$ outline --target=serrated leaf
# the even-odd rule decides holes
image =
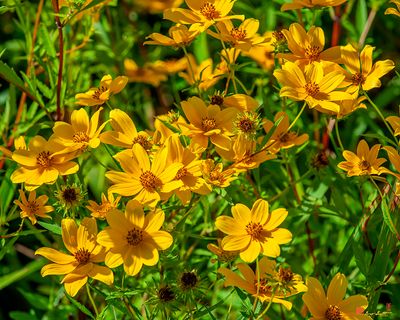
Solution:
[[[39,221],[38,220],[38,224],[42,226],[44,228],[55,234],[60,235],[62,235],[61,227],[57,225],[47,223]]]
[[[66,292],[66,297],[70,300],[72,304],[82,312],[88,316],[92,319],[95,319],[94,315],[91,312],[88,308],[80,303],[68,294]]]
[[[52,41],[49,33],[46,26],[43,24],[41,24],[41,28],[39,30],[39,35],[38,39],[40,39],[46,52],[50,57],[55,58],[56,56],[56,51],[54,47],[54,43]]]

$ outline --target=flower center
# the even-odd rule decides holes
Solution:
[[[134,246],[136,246],[142,242],[143,238],[143,231],[140,229],[134,228],[130,230],[129,229],[126,239],[129,245]]]
[[[359,165],[360,170],[364,171],[368,171],[371,167],[370,163],[366,160],[361,160],[363,161],[360,161],[358,165]]]
[[[256,278],[254,281],[254,285],[256,289],[256,291],[260,294],[266,294],[271,293],[271,290],[272,288],[268,283],[267,279],[263,278],[260,278],[258,282]]]
[[[329,320],[341,320],[342,318],[340,310],[337,306],[331,305],[330,305],[326,311],[325,314],[326,319]]]
[[[315,82],[311,83],[312,82],[308,83],[303,87],[309,96],[314,97],[319,93],[319,86]]]
[[[212,20],[220,17],[220,13],[217,11],[215,7],[212,3],[207,2],[200,8],[200,12],[203,16],[209,20]]]
[[[48,151],[43,151],[39,153],[37,157],[37,165],[38,165],[45,169],[50,167],[52,163],[52,159],[50,157],[50,152]]]
[[[89,142],[89,137],[86,132],[80,131],[78,132],[77,132],[73,135],[73,139],[72,137],[74,143],[85,143]]]
[[[150,192],[154,192],[156,189],[161,187],[163,182],[150,171],[146,171],[141,174],[139,180],[141,181],[140,182],[145,189]]]
[[[294,275],[290,268],[284,268],[280,267],[279,269],[279,273],[278,275],[281,282],[287,283],[292,281],[294,277]]]
[[[202,119],[202,123],[201,123],[203,131],[207,132],[214,129],[216,126],[216,120],[211,118],[206,117]]]
[[[309,62],[311,62],[315,61],[319,59],[320,51],[321,51],[319,47],[317,46],[308,46],[305,50],[305,57],[311,61]]]
[[[258,223],[251,222],[246,225],[246,231],[252,238],[252,240],[259,240],[261,237],[263,230],[262,224]]]
[[[242,40],[246,38],[246,30],[243,30],[245,29],[235,27],[235,28],[232,29],[230,33],[233,38],[238,41]]]
[[[137,143],[141,145],[145,150],[150,150],[152,146],[151,142],[143,135],[139,135],[133,139],[133,145]]]
[[[254,122],[250,119],[246,117],[241,119],[240,119],[237,125],[241,132],[248,133],[253,131],[254,129]]]
[[[27,206],[31,214],[36,214],[36,212],[37,212],[39,208],[39,204],[36,203],[36,201],[31,201],[30,203],[29,201]]]
[[[213,95],[211,98],[211,104],[214,105],[222,106],[223,102],[224,102],[224,98],[220,95]]]
[[[353,85],[358,85],[356,86],[362,85],[364,84],[366,79],[365,78],[362,74],[358,73],[352,75],[352,81]]]
[[[66,202],[71,204],[77,201],[78,196],[75,188],[68,187],[67,186],[63,192],[62,190],[62,197],[65,201]]]
[[[175,180],[179,180],[186,176],[187,176],[188,172],[189,171],[185,168],[180,168],[182,169],[179,169],[174,179]]]
[[[87,249],[81,248],[75,252],[74,256],[77,262],[81,265],[88,263],[90,259],[90,253]]]
[[[285,143],[286,143],[294,139],[296,135],[294,132],[284,132],[286,133],[281,133],[278,138],[280,142]]]
[[[107,91],[107,87],[103,86],[100,87],[93,93],[92,98],[98,100],[100,99],[100,95],[104,92]]]
[[[276,40],[273,44],[275,47],[283,44],[286,43],[286,39],[282,31],[278,30],[272,33],[272,35],[275,39]]]

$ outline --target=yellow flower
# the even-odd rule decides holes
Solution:
[[[151,163],[149,156],[144,148],[138,144],[134,144],[132,151],[122,152],[118,153],[115,157],[125,172],[111,171],[106,172],[106,177],[114,183],[107,191],[119,194],[123,196],[134,196],[134,199],[142,204],[146,204],[154,208],[160,200],[160,193],[168,193],[182,186],[182,181],[174,179],[179,170],[184,166],[180,163],[176,163],[169,165],[166,164],[168,152],[167,148],[160,149],[154,156]]]
[[[391,117],[387,117],[386,120],[390,125],[394,131],[394,135],[396,136],[400,135],[400,117],[394,116],[389,116]]]
[[[164,222],[165,216],[163,210],[157,210],[150,213],[145,216],[142,207],[134,200],[128,202],[124,214],[118,210],[114,210],[108,213],[106,218],[109,226],[99,233],[98,238],[98,242],[109,249],[105,261],[106,265],[111,268],[115,268],[122,264],[127,274],[133,276],[139,273],[143,265],[152,266],[156,265],[159,259],[159,255],[158,250],[165,250],[171,246],[173,239],[169,233],[160,230]]]
[[[77,172],[79,168],[79,165],[70,161],[75,156],[70,154],[60,154],[63,150],[63,146],[55,143],[50,140],[46,141],[42,136],[36,136],[31,139],[28,146],[28,150],[20,149],[15,151],[12,156],[12,159],[22,166],[16,170],[15,170],[11,176],[11,181],[14,183],[26,183],[26,187],[31,190],[43,184],[53,184],[57,179],[59,175],[69,175]]]
[[[348,93],[336,90],[345,78],[345,75],[337,71],[333,71],[326,74],[324,72],[323,65],[320,63],[314,63],[307,66],[304,73],[295,63],[287,62],[283,65],[281,70],[275,70],[274,75],[283,86],[280,91],[280,97],[287,97],[296,101],[306,101],[310,108],[314,108],[320,112],[337,113],[340,111],[339,105],[332,101],[351,100],[352,96]]]
[[[270,257],[276,257],[280,255],[280,249],[279,245],[287,243],[292,240],[292,235],[287,229],[277,228],[286,218],[288,214],[286,209],[280,208],[275,210],[270,213],[268,202],[262,199],[258,199],[253,205],[251,210],[246,206],[242,204],[237,204],[231,208],[233,217],[223,216],[216,217],[216,228],[229,235],[222,240],[222,249],[229,251],[240,251],[240,258],[246,262],[252,262],[257,258],[260,253]]]
[[[248,95],[242,94],[236,94],[225,96],[217,92],[217,93],[211,96],[210,100],[210,104],[217,105],[221,107],[232,107],[244,112],[248,112],[253,111],[258,108],[259,104],[257,100]]]
[[[108,285],[112,284],[115,279],[111,270],[104,266],[100,266],[95,263],[104,262],[106,252],[105,248],[96,242],[97,232],[96,220],[93,218],[84,218],[78,228],[75,220],[67,218],[62,220],[61,224],[63,241],[65,246],[72,255],[66,254],[51,248],[44,247],[37,250],[34,254],[40,255],[53,262],[44,266],[41,271],[41,276],[54,275],[65,275],[61,282],[64,284],[65,291],[71,296],[75,296],[80,289],[87,283],[88,277],[98,280]]]
[[[14,140],[14,150],[26,150],[27,148],[24,136],[21,136],[15,139]],[[11,160],[13,152],[9,149],[5,147],[1,146],[0,147],[0,152],[2,152],[4,157],[10,158]]]
[[[348,161],[342,161],[337,166],[343,170],[347,171],[347,176],[374,175],[380,175],[384,170],[384,168],[380,167],[387,160],[383,158],[377,158],[380,148],[380,144],[376,144],[370,149],[366,141],[362,140],[358,143],[357,150],[357,154],[347,150],[343,151],[343,157]]]
[[[185,124],[186,120],[177,112],[169,111],[168,114],[161,115],[156,117],[154,121],[154,125],[155,131],[153,137],[154,143],[163,145],[167,138],[174,134],[174,132],[181,132],[180,128],[181,124]]]
[[[134,82],[143,83],[149,84],[155,87],[159,86],[161,82],[166,81],[168,77],[167,78],[166,72],[155,69],[150,65],[144,65],[143,67],[139,67],[136,62],[131,59],[125,59],[124,62],[125,73],[128,78],[130,82]]]
[[[20,207],[21,211],[20,215],[22,219],[27,218],[31,221],[32,224],[36,224],[37,221],[36,216],[44,218],[51,218],[47,213],[54,211],[54,208],[50,205],[45,205],[49,199],[46,195],[42,195],[36,198],[36,191],[31,191],[27,200],[25,193],[21,190],[19,190],[21,201],[15,199],[14,203]]]
[[[150,67],[154,70],[160,73],[164,73],[170,75],[175,74],[186,69],[188,64],[187,59],[186,57],[183,57],[179,59],[162,60],[158,60],[154,62],[150,63],[147,63],[146,66]]]
[[[231,141],[229,137],[231,134],[233,126],[233,121],[237,113],[237,110],[233,108],[228,108],[221,110],[219,106],[215,105],[210,105],[207,107],[203,100],[197,97],[192,97],[181,103],[182,108],[186,116],[190,123],[181,125],[185,127],[182,133],[192,139],[192,144],[197,145],[204,149],[207,148],[209,139],[215,146],[228,151]]]
[[[133,5],[136,5],[143,10],[150,12],[148,13],[156,14],[161,13],[166,9],[175,7],[179,7],[183,1],[184,0],[135,0]]]
[[[364,103],[361,103],[366,99],[365,95],[354,99],[338,101],[339,108],[339,112],[335,114],[339,120],[340,119],[347,115],[351,114],[351,113],[360,108],[365,109],[367,108]]]
[[[268,71],[274,68],[275,64],[275,46],[273,45],[272,38],[274,34],[270,30],[269,32],[264,33],[262,37],[269,40],[261,46],[257,46],[253,47],[247,52],[243,52],[242,54],[249,57],[257,63],[263,70]]]
[[[191,198],[192,192],[204,195],[210,193],[212,190],[206,183],[202,177],[201,165],[202,161],[188,147],[184,148],[181,143],[178,135],[174,134],[168,138],[165,144],[168,151],[167,164],[181,163],[183,166],[177,173],[174,179],[182,181],[182,186],[173,191],[181,201],[184,204],[188,204]]]
[[[340,59],[340,47],[338,46],[324,50],[325,42],[325,38],[323,30],[319,27],[311,27],[308,32],[298,23],[294,23],[290,25],[289,30],[285,29],[281,30],[287,40],[288,47],[291,53],[281,53],[277,54],[277,58],[282,58],[300,65],[304,65],[309,64],[315,61],[328,61],[335,62]]]
[[[276,270],[276,265],[275,261],[270,260],[266,257],[262,257],[259,262],[255,272],[251,269],[249,265],[242,263],[237,264],[237,266],[242,276],[241,276],[226,268],[219,268],[218,272],[224,275],[226,279],[224,283],[225,286],[234,286],[243,289],[254,297],[262,302],[269,302],[281,304],[289,311],[292,307],[292,303],[283,299],[308,290],[299,274],[295,274],[288,268],[280,268],[278,272]]]
[[[296,132],[288,131],[290,125],[288,116],[285,112],[281,111],[275,115],[273,122],[269,120],[265,120],[263,126],[266,133],[268,135],[274,126],[274,122],[280,121],[279,123],[270,137],[267,143],[269,145],[268,150],[276,154],[280,149],[287,149],[304,143],[309,139],[308,134],[303,134],[299,136]]]
[[[169,37],[159,33],[153,33],[149,35],[146,39],[151,39],[151,41],[146,41],[142,44],[147,45],[159,45],[177,47],[188,46],[194,39],[198,35],[198,31],[189,31],[185,25],[177,25],[170,28],[168,34],[169,32]]]
[[[392,0],[388,2],[393,3],[397,6],[397,9],[393,8],[388,8],[386,9],[384,14],[386,15],[389,14],[393,14],[399,17],[400,17],[400,1],[398,0]]]
[[[185,0],[186,3],[189,9],[174,8],[165,10],[164,13],[164,19],[170,20],[176,23],[185,24],[191,24],[190,30],[201,32],[205,31],[211,26],[218,21],[235,19],[244,20],[244,15],[237,15],[227,16],[232,9],[233,5],[236,0]]]
[[[390,170],[386,168],[381,168],[381,172],[390,174],[394,176],[398,179],[400,179],[400,156],[397,150],[393,147],[389,146],[386,146],[382,148],[387,152],[389,159],[390,163],[394,166],[397,172],[398,173],[395,173]],[[396,185],[396,189],[398,191],[399,183],[397,180]],[[397,194],[397,192],[396,190],[396,194]]]
[[[257,34],[259,26],[259,20],[251,18],[243,21],[239,27],[235,27],[231,20],[222,21],[217,23],[218,33],[208,30],[208,33],[212,36],[225,42],[228,43],[235,48],[245,51],[249,51],[251,48],[264,45],[269,39],[267,39]]]
[[[86,111],[82,107],[81,109],[73,111],[71,115],[71,124],[60,121],[55,122],[53,129],[54,134],[51,137],[52,141],[61,145],[65,148],[63,152],[67,153],[77,151],[77,153],[84,152],[88,147],[93,148],[97,148],[100,143],[99,134],[106,124],[108,122],[105,122],[99,126],[99,116],[102,108],[95,112],[90,120]]]
[[[231,181],[237,179],[237,172],[233,169],[228,169],[224,170],[222,163],[216,163],[211,159],[207,159],[202,162],[202,169],[203,177],[207,183],[213,186],[224,188],[229,186]]]
[[[150,135],[144,131],[138,132],[135,125],[129,115],[123,111],[119,109],[114,109],[110,111],[109,116],[111,120],[110,123],[114,131],[107,131],[101,134],[100,137],[101,142],[115,146],[121,147],[127,149],[131,149],[133,145],[138,144],[142,146],[148,152],[153,146]]]
[[[88,200],[89,205],[85,207],[91,211],[91,216],[98,219],[105,219],[108,213],[113,210],[116,209],[121,198],[120,196],[115,199],[112,193],[108,193],[108,198],[102,193],[101,197],[102,201],[100,205],[95,202],[96,201]]]
[[[329,285],[326,295],[324,289],[318,279],[311,277],[307,278],[307,283],[308,291],[301,297],[314,318],[311,319],[323,319],[332,320],[337,319],[372,320],[370,316],[362,314],[364,309],[368,306],[368,302],[365,296],[359,295],[351,296],[344,300],[343,301],[345,295],[348,283],[346,278],[342,273],[337,273],[332,280]]]
[[[128,79],[124,76],[120,76],[113,80],[110,75],[105,75],[101,80],[98,88],[92,88],[88,91],[84,93],[80,93],[75,96],[76,101],[77,99],[77,104],[87,106],[92,106],[101,105],[108,101],[111,95],[118,93],[126,86]]]
[[[233,260],[238,256],[239,252],[233,251],[227,251],[223,250],[221,246],[221,241],[222,241],[219,237],[217,240],[218,245],[213,244],[211,243],[207,244],[207,249],[217,256],[219,261],[224,262],[229,262]],[[209,260],[213,263],[214,263],[218,260],[214,259]]]
[[[341,56],[342,60],[349,72],[345,71],[346,77],[344,84],[350,86],[346,91],[352,94],[357,93],[360,87],[365,91],[380,87],[381,83],[379,79],[392,70],[395,66],[393,61],[388,59],[381,61],[377,61],[374,65],[372,58],[374,47],[366,45],[360,54],[350,43],[347,46],[341,47]]]
[[[322,7],[324,6],[328,7],[341,5],[342,4],[346,2],[348,0],[292,0],[292,3],[286,3],[282,5],[281,10],[282,11],[292,10],[304,8]]]

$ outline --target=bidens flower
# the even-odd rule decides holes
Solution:
[[[104,262],[106,252],[105,248],[96,242],[97,232],[96,220],[93,218],[84,218],[78,228],[76,222],[72,219],[68,218],[61,221],[62,232],[62,236],[65,246],[72,255],[66,254],[51,248],[44,247],[36,250],[35,254],[40,255],[53,262],[44,266],[41,271],[41,276],[54,275],[65,275],[61,282],[64,284],[65,291],[71,296],[75,296],[80,289],[87,283],[88,277],[98,280],[108,285],[112,284],[115,279],[111,270],[104,266],[100,266],[95,263]]]
[[[136,201],[132,200],[127,203],[125,214],[118,210],[114,210],[108,213],[106,218],[109,226],[99,233],[98,238],[99,243],[110,249],[105,259],[106,265],[112,268],[118,267],[119,265],[123,264],[125,272],[129,275],[133,276],[139,273],[143,265],[152,266],[158,263],[159,257],[158,250],[164,250],[170,247],[173,241],[172,236],[168,233],[160,230],[164,222],[165,216],[163,210],[157,210],[148,214],[145,216],[142,208]]]
[[[270,213],[268,202],[262,199],[258,199],[253,205],[251,210],[246,206],[242,204],[236,204],[232,209],[232,213],[233,217],[223,216],[216,217],[216,228],[229,235],[222,239],[222,249],[229,251],[240,251],[240,258],[246,262],[253,262],[261,252],[265,256],[276,257],[280,255],[280,249],[279,245],[287,243],[291,241],[292,235],[287,229],[277,228],[285,219],[288,214],[286,209],[280,208],[275,210]]]
[[[337,6],[342,4],[346,2],[348,0],[293,0],[292,3],[286,3],[282,5],[281,10],[282,11],[292,10],[304,8],[309,8],[327,6],[325,7]]]
[[[47,213],[54,211],[53,207],[49,205],[45,205],[48,200],[48,196],[42,195],[36,198],[36,191],[31,191],[27,200],[25,193],[21,190],[19,190],[21,201],[17,200],[14,201],[14,204],[18,205],[21,210],[20,214],[21,218],[29,218],[32,224],[36,224],[37,221],[36,216],[44,218],[51,218]]]
[[[150,41],[146,41],[142,44],[147,45],[159,45],[176,47],[180,47],[189,45],[194,39],[198,35],[198,31],[189,31],[185,25],[177,25],[170,28],[168,34],[169,32],[169,37],[158,33],[153,33],[146,37],[146,39],[151,39]]]
[[[345,276],[341,273],[337,273],[332,280],[329,285],[326,295],[324,289],[319,281],[315,278],[309,277],[306,283],[309,290],[301,297],[314,318],[311,319],[321,319],[332,320],[341,319],[364,320],[373,320],[370,316],[362,314],[369,304],[365,296],[359,295],[351,296],[344,300],[348,282]]]

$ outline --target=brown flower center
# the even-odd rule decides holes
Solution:
[[[292,132],[283,132],[285,133],[281,133],[278,137],[279,141],[283,143],[286,143],[292,140],[296,137],[296,133]]]
[[[73,135],[73,139],[72,137],[74,143],[86,143],[90,141],[89,137],[86,132],[80,131],[78,132],[77,132]]]
[[[249,133],[254,131],[255,127],[255,122],[250,119],[246,117],[243,118],[238,121],[237,127],[240,128],[238,129],[244,133]]]
[[[211,130],[215,129],[216,125],[216,120],[212,118],[211,118],[206,117],[202,119],[202,123],[201,124],[203,131],[207,132]]]
[[[224,102],[224,98],[220,95],[213,95],[211,98],[211,104],[215,105],[222,106],[223,102]]]
[[[163,302],[167,302],[171,301],[175,299],[175,296],[174,292],[171,287],[167,286],[160,288],[157,293],[159,299]]]
[[[245,29],[235,27],[235,28],[232,29],[230,33],[233,38],[238,41],[242,40],[246,38],[246,30],[243,30]]]
[[[287,283],[292,281],[294,277],[294,275],[290,268],[283,268],[281,267],[280,266],[278,275],[281,282]]]
[[[188,172],[189,171],[185,168],[180,168],[182,169],[179,169],[174,179],[175,180],[179,180],[186,176],[187,176]]]
[[[366,160],[361,160],[363,161],[360,161],[358,165],[359,165],[360,170],[364,171],[368,171],[371,167],[370,163]]]
[[[88,263],[90,259],[90,255],[91,255],[89,251],[88,250],[84,248],[80,248],[75,252],[74,256],[77,262],[81,265]]]
[[[357,73],[353,75],[352,76],[352,81],[353,85],[358,85],[356,86],[362,85],[364,84],[366,79],[365,78],[362,74],[358,73]]]
[[[341,315],[340,309],[336,306],[332,305],[330,305],[326,311],[325,314],[326,319],[329,320],[339,320],[343,319]]]
[[[146,171],[141,174],[139,180],[141,181],[140,182],[145,189],[150,192],[154,192],[154,191],[162,186],[162,181],[157,177],[150,171]]]
[[[267,279],[263,278],[260,278],[258,282],[256,278],[254,281],[254,285],[256,289],[256,291],[260,294],[266,294],[271,293],[271,290],[272,288],[268,283]]]
[[[107,91],[107,87],[103,86],[101,86],[93,93],[92,98],[98,100],[100,99],[100,95],[104,92]]]
[[[278,44],[282,44],[286,42],[286,39],[283,33],[281,33],[283,32],[279,30],[272,32],[272,35],[276,40],[275,44],[280,45]]]
[[[126,239],[129,245],[134,246],[136,246],[142,242],[143,238],[143,231],[140,229],[134,228],[130,230],[129,229]]]
[[[185,272],[181,275],[180,282],[182,289],[185,290],[193,288],[196,286],[199,280],[195,272],[191,271],[192,272]]]
[[[78,197],[77,191],[75,188],[71,187],[66,187],[62,192],[62,197],[67,203],[72,204],[76,201],[77,201]]]
[[[220,13],[217,11],[215,7],[212,3],[206,2],[200,9],[200,13],[206,18],[209,20],[212,20],[220,17]]]
[[[37,165],[40,166],[45,169],[49,168],[52,164],[52,160],[50,157],[50,152],[48,151],[43,151],[39,153],[37,157]]]
[[[314,97],[318,94],[320,90],[318,84],[314,83],[316,82],[311,83],[312,82],[305,84],[304,88],[309,96]]]
[[[133,139],[133,145],[137,143],[141,145],[145,150],[150,150],[152,146],[151,142],[150,142],[146,136],[142,135],[139,135]]]
[[[251,222],[246,225],[246,231],[252,238],[252,240],[259,240],[261,237],[263,230],[263,228],[261,224],[259,223]]]
[[[39,204],[37,204],[35,200],[33,201],[28,202],[27,206],[29,211],[30,211],[31,214],[36,214],[36,212],[37,212],[39,208]]]
[[[305,57],[311,61],[309,62],[311,62],[315,61],[319,59],[319,57],[321,50],[318,46],[308,46],[305,50]]]

